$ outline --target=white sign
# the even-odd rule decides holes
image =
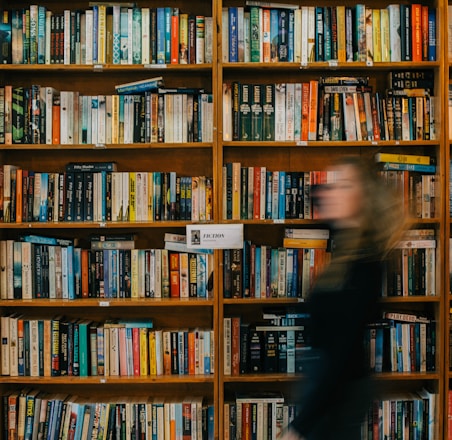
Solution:
[[[215,249],[239,249],[243,248],[243,224],[195,224],[186,226],[186,234],[187,248],[190,249],[204,248]]]

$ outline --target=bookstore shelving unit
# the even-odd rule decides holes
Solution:
[[[415,392],[425,386],[436,394],[436,408],[432,438],[449,438],[445,421],[445,391],[448,387],[444,368],[447,313],[445,276],[448,270],[444,262],[448,246],[444,229],[447,189],[445,170],[449,154],[445,137],[444,120],[437,120],[436,138],[431,140],[380,140],[346,141],[304,140],[257,141],[234,138],[234,129],[228,118],[222,117],[220,105],[218,121],[218,164],[239,162],[241,167],[266,167],[266,171],[283,170],[287,172],[321,170],[343,155],[359,155],[371,159],[380,152],[427,155],[436,159],[436,213],[430,218],[411,218],[409,222],[412,229],[433,229],[436,241],[435,295],[429,296],[398,296],[381,298],[382,310],[426,314],[435,322],[436,340],[434,344],[435,356],[435,369],[425,372],[391,372],[375,373],[374,377],[382,400],[396,392]],[[437,55],[435,61],[396,61],[392,62],[354,61],[272,62],[252,61],[248,59],[231,60],[231,28],[225,29],[231,21],[230,11],[242,7],[249,12],[249,7],[243,1],[223,0],[218,8],[224,15],[218,16],[219,40],[218,85],[227,84],[234,91],[234,84],[275,84],[305,82],[323,77],[343,76],[368,77],[373,90],[384,94],[390,86],[389,73],[426,71],[431,72],[434,78],[433,96],[437,97],[435,115],[443,115],[445,107],[445,64],[443,55],[445,5],[441,2],[425,3],[436,11],[437,27],[436,31]],[[288,403],[296,397],[294,383],[300,379],[299,375],[282,373],[232,374],[222,369],[231,348],[221,345],[220,350],[220,380],[219,422],[220,430],[227,430],[229,411],[224,403],[234,402],[237,395],[244,392],[257,395],[263,390],[282,391]],[[225,298],[221,293],[221,279],[219,302],[220,342],[228,345],[229,328],[222,327],[225,318],[240,317],[241,322],[250,323],[261,320],[264,308],[291,308],[300,301],[296,298]],[[306,219],[241,219],[233,220],[227,211],[228,205],[224,204],[219,216],[225,223],[244,222],[245,239],[259,246],[281,247],[286,227],[309,228],[320,226],[318,221]],[[348,2],[325,2],[317,6],[334,7],[340,5],[356,7]],[[388,3],[378,1],[365,4],[371,8],[386,8]],[[223,103],[223,112],[234,115],[234,100],[232,106]],[[307,2],[301,6],[313,6]],[[222,201],[222,193],[217,196]]]
[[[24,389],[36,389],[46,393],[59,393],[102,401],[145,401],[150,398],[165,401],[181,401],[185,398],[203,398],[203,405],[215,405],[210,434],[217,439],[219,435],[218,424],[215,420],[218,400],[218,357],[216,351],[218,344],[218,311],[216,299],[218,295],[215,286],[205,298],[93,298],[70,300],[56,299],[0,300],[1,316],[17,315],[29,319],[50,319],[60,316],[72,321],[83,320],[105,322],[120,319],[139,321],[152,320],[155,329],[170,330],[212,329],[211,374],[188,374],[112,376],[80,376],[38,377],[1,375],[0,390],[3,395]],[[117,162],[118,171],[173,171],[182,176],[208,176],[216,181],[216,137],[212,141],[194,142],[85,144],[22,144],[0,145],[0,164],[15,164],[21,168],[38,172],[64,172],[66,164],[73,162]],[[1,85],[29,87],[33,84],[52,87],[59,91],[65,90],[76,91],[83,95],[115,95],[115,85],[163,75],[165,87],[189,87],[202,89],[213,94],[217,88],[215,63],[210,62],[183,64],[166,62],[158,65],[150,62],[134,64],[114,64],[110,61],[96,64],[2,64],[0,68]],[[18,240],[21,235],[30,234],[79,240],[81,246],[89,247],[90,235],[119,235],[136,234],[135,247],[141,249],[164,249],[164,234],[168,232],[184,234],[187,221],[182,220],[162,221],[17,222],[1,224],[1,240]],[[195,0],[190,2],[172,1],[165,5],[195,16],[214,17],[217,8],[214,1]],[[38,3],[56,14],[63,14],[63,10],[84,11],[92,8],[95,3],[86,1],[60,2],[51,0]],[[1,1],[0,10],[28,9],[33,2],[21,1],[11,4]],[[155,8],[162,6],[161,2],[137,1],[124,7]],[[212,57],[216,58],[216,33],[211,43]],[[9,437],[6,423],[1,430],[1,438]],[[2,408],[2,421],[7,417],[7,408]],[[213,212],[210,221],[218,221],[217,214]],[[214,109],[212,118],[217,117]]]

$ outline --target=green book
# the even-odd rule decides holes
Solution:
[[[275,118],[274,120],[275,112],[275,91],[274,84],[268,84],[264,85],[263,84],[262,103],[263,103],[262,108],[262,140],[267,141],[275,141]]]
[[[260,47],[260,38],[259,11],[260,7],[252,6],[250,9],[250,44],[251,62],[260,62],[261,58]]]
[[[251,140],[256,141],[261,141],[263,138],[263,116],[262,93],[262,86],[259,84],[252,85],[251,106]]]
[[[240,116],[240,140],[245,141],[251,140],[251,101],[250,90],[251,86],[248,84],[240,84],[240,104],[239,108]]]

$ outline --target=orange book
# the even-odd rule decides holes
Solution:
[[[422,21],[421,16],[422,8],[420,4],[412,4],[411,7],[412,15],[411,13],[412,19],[412,62],[422,62],[422,27],[421,25]]]
[[[248,402],[243,402],[242,405],[242,424],[241,428],[242,434],[241,438],[244,440],[251,440],[251,409],[252,403]]]
[[[163,332],[162,338],[163,346],[163,374],[166,375],[170,375],[171,373],[171,331],[167,330]]]
[[[194,331],[190,331],[189,333],[188,331],[188,374],[193,375],[195,374],[195,367],[196,363],[195,354],[195,342],[196,336]]]
[[[87,298],[89,295],[89,263],[88,252],[90,252],[86,249],[82,249],[81,252],[81,280],[82,298]]]
[[[171,51],[171,64],[178,64],[179,62],[179,16],[177,15],[172,15],[171,18],[171,39],[170,43]]]
[[[421,5],[421,24],[422,46],[422,60],[427,62],[428,58],[429,35],[429,7],[426,5]]]
[[[60,124],[61,126],[60,117],[60,97],[56,96],[53,103],[52,110],[52,143],[55,144],[60,144]]]
[[[317,125],[318,103],[318,80],[311,80],[309,83],[309,98],[308,121],[308,140],[313,141],[317,140]],[[303,99],[303,93],[302,96]]]
[[[302,82],[302,91],[301,114],[301,141],[307,141],[309,136],[309,116],[310,94],[310,83],[306,82]]]
[[[16,223],[21,223],[23,220],[23,171],[20,167],[16,171],[16,217]]]

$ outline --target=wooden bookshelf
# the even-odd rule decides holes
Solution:
[[[246,5],[245,0],[176,0],[167,3],[185,12],[213,17],[212,62],[200,64],[92,64],[0,64],[0,85],[30,86],[36,84],[54,87],[59,90],[75,90],[87,95],[114,94],[116,84],[162,75],[166,86],[203,88],[213,93],[213,142],[108,144],[104,146],[88,144],[63,145],[25,144],[0,145],[0,164],[13,164],[39,172],[62,172],[68,162],[117,161],[120,171],[175,171],[181,175],[204,175],[212,177],[214,182],[212,223],[228,224],[243,223],[245,238],[261,245],[281,246],[285,226],[311,227],[320,223],[309,219],[227,220],[223,208],[222,166],[229,162],[240,162],[243,167],[264,166],[271,170],[299,171],[323,169],[342,155],[359,155],[370,159],[378,152],[431,155],[436,158],[438,191],[435,218],[411,220],[413,228],[434,228],[436,236],[436,296],[428,296],[382,298],[381,305],[390,310],[428,312],[436,322],[435,370],[430,372],[388,373],[375,374],[375,379],[383,396],[392,391],[413,392],[426,385],[438,395],[434,439],[450,439],[448,395],[452,380],[450,356],[449,315],[449,240],[451,236],[451,220],[449,214],[449,190],[451,146],[448,130],[447,95],[452,66],[447,57],[447,6],[443,0],[434,0],[424,3],[437,10],[437,61],[409,62],[310,62],[303,66],[295,62],[228,62],[224,56],[222,9]],[[388,72],[393,71],[419,71],[433,72],[439,119],[436,139],[421,141],[388,140],[338,141],[234,141],[223,139],[223,83],[290,83],[307,81],[327,76],[368,76],[370,86],[383,93],[388,86]],[[223,298],[223,259],[221,251],[214,251],[214,291],[208,299],[108,299],[94,298],[75,300],[0,300],[1,315],[19,314],[32,317],[51,318],[60,314],[70,319],[85,318],[101,321],[117,318],[153,318],[155,328],[206,327],[214,330],[214,373],[209,375],[171,375],[139,377],[96,376],[82,377],[24,377],[0,376],[0,392],[4,394],[30,387],[44,391],[93,396],[106,399],[114,396],[139,397],[183,398],[188,395],[201,396],[215,407],[213,439],[224,440],[224,403],[239,391],[282,391],[290,402],[296,399],[294,384],[302,378],[301,374],[266,374],[226,375],[223,369],[225,336],[223,326],[223,318],[240,315],[249,320],[260,315],[265,306],[289,307],[299,303],[298,298],[256,299],[245,298],[237,299]],[[3,223],[0,229],[0,240],[17,239],[24,234],[79,238],[86,242],[91,234],[137,233],[136,248],[163,248],[165,232],[185,233],[186,220],[146,222],[43,222]],[[87,1],[63,2],[44,0],[41,4],[57,14],[65,9],[89,9],[92,3]],[[28,8],[33,2],[22,0],[12,6],[4,0],[0,0],[1,9]],[[137,0],[139,7],[161,7],[163,2]],[[350,1],[342,2],[327,0],[325,6],[356,5]],[[389,4],[375,0],[366,6],[384,8]]]

